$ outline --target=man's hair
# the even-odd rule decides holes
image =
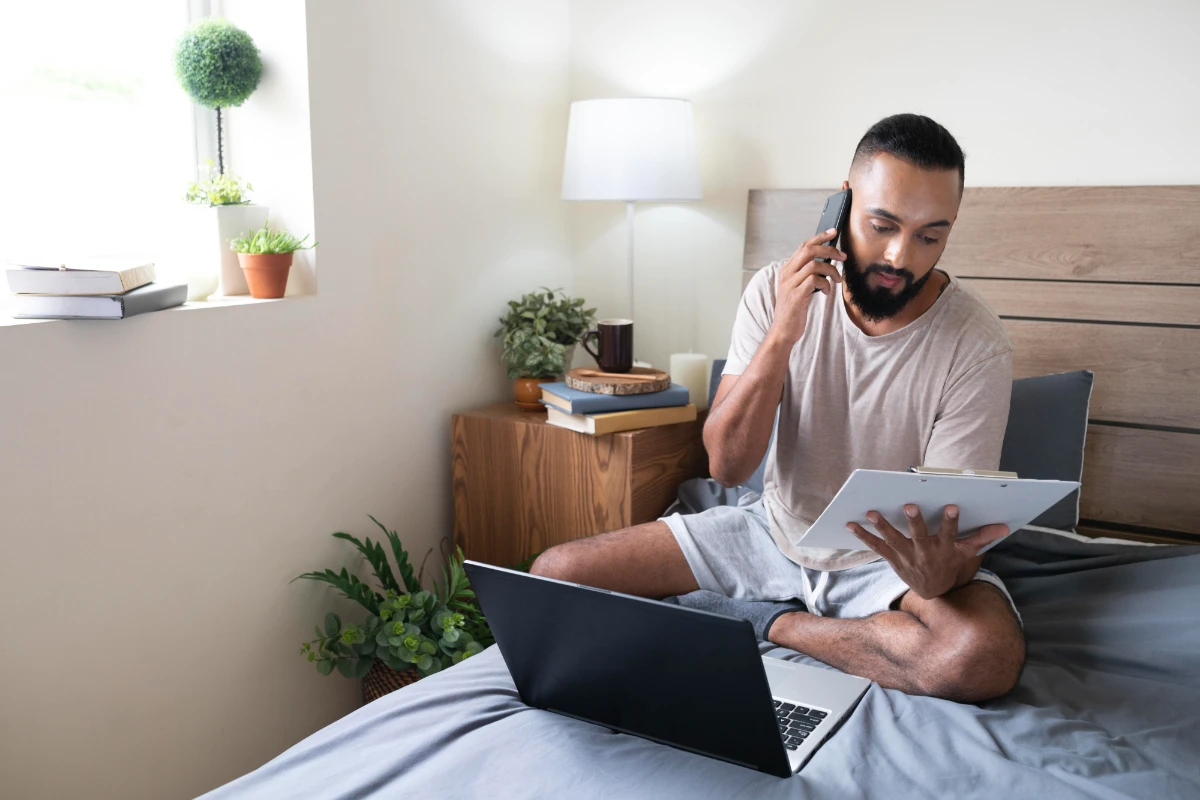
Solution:
[[[926,169],[954,169],[958,171],[961,192],[965,175],[965,158],[962,150],[952,135],[941,125],[927,116],[906,113],[887,117],[874,124],[858,143],[852,163],[852,168],[865,163],[879,153],[886,153],[915,166]]]

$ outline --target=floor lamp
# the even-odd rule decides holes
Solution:
[[[629,317],[634,318],[634,203],[640,201],[666,202],[699,200],[702,196],[694,135],[692,104],[688,100],[661,98],[621,98],[578,101],[571,104],[562,186],[562,199],[572,201],[624,201],[626,205]]]

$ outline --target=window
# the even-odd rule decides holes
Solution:
[[[0,101],[4,122],[0,127],[0,158],[4,164],[0,204],[0,259],[69,256],[75,254],[152,254],[167,240],[186,185],[196,175],[196,116],[193,105],[176,80],[172,57],[175,44],[190,20],[187,0],[38,0],[8,5],[0,16]]]

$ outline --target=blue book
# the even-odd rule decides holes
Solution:
[[[540,385],[543,391],[542,403],[559,409],[571,414],[594,414],[650,408],[655,408],[687,405],[689,401],[689,392],[686,387],[673,383],[665,390],[640,394],[619,396],[580,391],[568,387],[565,382],[552,382]]]

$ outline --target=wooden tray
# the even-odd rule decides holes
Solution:
[[[670,387],[670,377],[668,373],[654,368],[634,367],[627,374],[612,373],[604,373],[586,368],[571,369],[567,374],[565,380],[568,387],[576,390],[600,394],[624,396],[648,393],[665,390]],[[640,380],[629,376],[646,376],[653,380]],[[598,372],[596,375],[582,375],[586,372]]]

